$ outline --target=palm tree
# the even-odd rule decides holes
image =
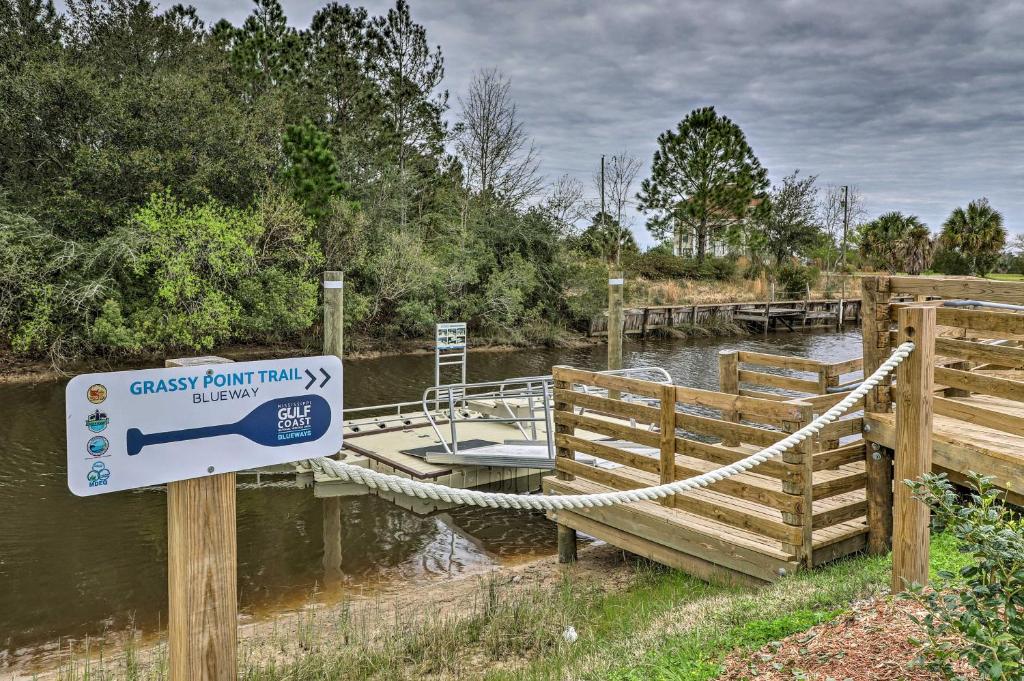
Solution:
[[[933,253],[934,244],[927,226],[919,222],[915,217],[911,216],[913,223],[906,232],[901,243],[901,257],[905,271],[912,275],[918,275],[929,267]]]
[[[882,215],[862,227],[860,233],[860,252],[863,257],[877,267],[881,267],[890,273],[904,271],[917,275],[926,268],[930,261],[932,250],[932,243],[928,228],[915,216],[893,211]]]
[[[955,208],[945,222],[940,237],[940,242],[943,247],[960,253],[969,265],[972,274],[983,276],[989,272],[995,264],[1006,243],[1007,234],[1001,213],[992,208],[986,197],[970,202],[966,209],[959,207]]]

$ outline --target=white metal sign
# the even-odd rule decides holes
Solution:
[[[467,327],[466,323],[438,323],[435,330],[436,348],[440,350],[447,350],[462,349],[466,347],[467,343]]]
[[[336,356],[313,357],[76,375],[66,387],[68,487],[75,495],[86,496],[335,454],[342,447],[342,364]]]

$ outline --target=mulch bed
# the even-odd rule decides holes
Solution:
[[[909,618],[908,613],[919,615],[924,612],[917,604],[899,599],[886,598],[867,601],[855,605],[852,611],[834,620],[767,646],[755,652],[734,653],[727,658],[724,672],[718,679],[728,681],[744,681],[752,678],[761,681],[793,681],[797,679],[828,681],[885,681],[889,680],[940,681],[941,676],[912,665],[921,647],[911,642],[912,638],[923,639],[922,629]],[[978,678],[976,673],[965,666],[956,670],[967,678]]]

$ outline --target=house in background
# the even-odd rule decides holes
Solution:
[[[726,230],[731,227],[744,227],[752,211],[763,203],[763,198],[753,198],[748,205],[747,216],[738,221],[726,220],[721,224],[711,230],[715,235],[710,238],[706,250],[707,255],[717,257],[749,255],[749,250],[745,244],[731,244],[726,241],[725,236]],[[677,229],[673,243],[673,254],[677,256],[690,257],[695,257],[697,250],[697,243],[693,230]],[[739,232],[741,236],[746,232],[741,228]]]

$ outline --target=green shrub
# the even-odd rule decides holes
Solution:
[[[263,197],[255,210],[245,211],[229,208],[212,201],[198,206],[185,206],[166,193],[155,196],[134,214],[131,229],[125,231],[118,259],[126,263],[121,301],[113,306],[107,301],[93,325],[92,337],[100,346],[127,351],[143,348],[177,348],[205,351],[222,342],[241,340],[269,340],[310,327],[315,316],[318,292],[314,274],[321,261],[318,246],[311,238],[312,226],[294,203],[281,197]]]
[[[776,277],[781,289],[779,295],[789,298],[802,298],[806,296],[808,288],[817,278],[819,273],[813,268],[795,264],[786,264],[779,268]]]
[[[932,259],[931,268],[935,272],[948,275],[956,275],[958,276],[970,274],[970,265],[964,256],[955,250],[940,248],[936,252]]]
[[[29,355],[48,355],[54,363],[76,353],[81,341],[77,334],[81,331],[82,321],[95,306],[105,287],[105,279],[89,280],[85,275],[83,261],[84,250],[81,244],[60,238],[29,215],[9,206],[6,197],[0,192],[0,346],[8,345],[17,353]]]
[[[925,591],[917,584],[908,595],[926,608],[928,614],[917,621],[927,632],[921,662],[949,678],[959,678],[951,668],[954,661],[965,658],[985,679],[1024,680],[1024,523],[999,501],[999,495],[990,478],[969,473],[970,484],[976,491],[965,505],[944,475],[926,474],[921,481],[907,481],[916,496],[930,507],[936,521],[955,537],[961,550],[974,559],[957,574],[940,570],[934,591]]]
[[[735,278],[737,271],[737,265],[735,259],[724,257],[707,257],[702,263],[694,258],[676,256],[662,249],[653,249],[645,253],[629,258],[626,262],[626,269],[637,276],[651,280],[680,279],[725,280]]]

